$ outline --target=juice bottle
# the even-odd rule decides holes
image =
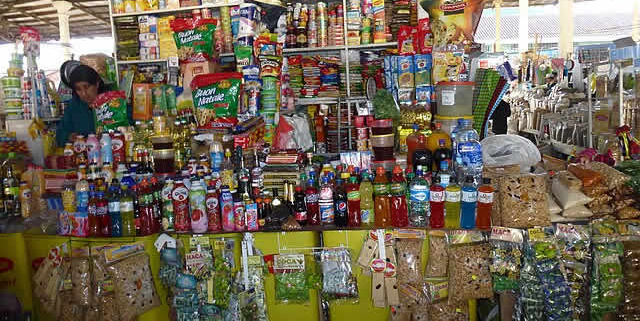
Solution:
[[[445,227],[454,229],[456,228],[460,228],[460,212],[461,190],[460,186],[455,183],[455,181],[452,181],[445,190]]]
[[[444,209],[445,193],[445,189],[440,183],[440,177],[436,176],[433,183],[430,188],[430,205],[431,209],[430,222],[430,228],[444,228]]]
[[[483,184],[478,189],[478,201],[476,219],[476,224],[477,228],[485,230],[491,228],[491,213],[493,205],[494,189],[491,185],[491,178],[483,178]]]
[[[353,227],[357,227],[361,225],[361,200],[360,187],[357,181],[357,177],[352,175],[349,179],[349,183],[346,187],[347,196],[348,202],[348,226]]]
[[[419,138],[424,136],[423,134],[419,132],[419,128],[417,124],[414,124],[413,127],[414,132],[408,135],[406,139],[407,149],[408,149],[407,154],[407,167],[412,167],[413,155],[413,153],[419,145]]]
[[[117,237],[122,236],[122,220],[120,212],[120,192],[118,180],[114,179],[111,184],[109,188],[109,193],[107,194],[108,208],[108,214],[110,218],[111,228],[111,237]]]
[[[437,122],[435,125],[435,129],[432,133],[427,139],[426,144],[426,148],[433,153],[441,147],[439,142],[443,141],[445,148],[451,149],[451,139],[448,134],[441,129],[441,123]]]
[[[122,236],[136,236],[136,228],[134,218],[134,207],[133,200],[134,196],[129,189],[129,185],[123,184],[121,186],[122,192],[122,196],[120,200],[120,214],[122,221]]]
[[[391,222],[390,221],[390,212],[391,208],[390,201],[390,195],[389,182],[386,176],[385,171],[383,167],[378,167],[376,171],[376,176],[373,183],[375,196],[374,200],[375,212],[375,223],[376,227],[389,227]]]
[[[408,210],[405,192],[406,194],[407,183],[403,175],[403,172],[400,166],[396,165],[393,170],[391,189],[392,198],[391,199],[391,222],[393,227],[406,227],[408,224]]]
[[[477,190],[474,185],[473,177],[467,176],[465,180],[464,186],[462,187],[461,206],[461,227],[467,229],[471,229],[475,227],[476,214],[477,202]]]
[[[371,226],[374,222],[375,215],[374,212],[373,190],[373,186],[370,180],[368,172],[364,172],[362,176],[362,181],[359,186],[360,198],[360,213],[361,225],[367,226]]]

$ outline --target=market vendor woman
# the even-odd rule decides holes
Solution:
[[[98,95],[107,91],[107,89],[99,74],[92,68],[77,61],[67,61],[61,67],[60,73],[62,82],[73,90],[73,94],[72,99],[65,111],[62,119],[57,128],[56,139],[58,146],[64,146],[66,142],[70,142],[72,135],[81,135],[86,136],[95,132],[95,122],[94,111],[89,106],[95,99]]]

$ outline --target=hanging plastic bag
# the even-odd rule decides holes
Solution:
[[[273,146],[276,150],[296,149],[297,145],[295,141],[295,129],[287,120],[284,115],[280,115],[278,124],[276,130]]]
[[[518,135],[496,135],[485,138],[481,142],[483,154],[484,165],[490,167],[510,165],[516,164],[520,165],[521,173],[529,172],[530,168],[541,161],[541,156],[537,147],[530,141]]]

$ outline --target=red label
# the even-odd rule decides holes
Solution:
[[[0,257],[0,273],[4,273],[9,271],[13,269],[14,265],[13,261],[11,259],[4,257]]]

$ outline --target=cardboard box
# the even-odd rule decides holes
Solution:
[[[190,87],[191,82],[196,75],[213,73],[220,72],[220,67],[217,63],[211,62],[197,62],[193,63],[181,64],[181,71],[183,75],[183,87]]]
[[[147,121],[152,118],[152,97],[151,90],[154,84],[147,84],[133,83],[133,109],[132,116],[133,120],[140,120]]]

